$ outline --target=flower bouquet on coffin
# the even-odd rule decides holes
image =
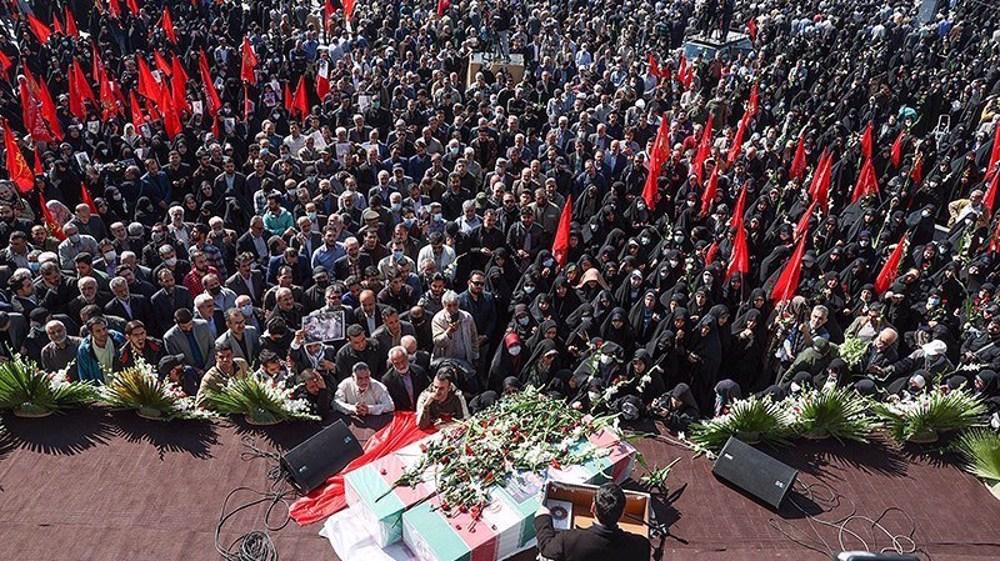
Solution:
[[[723,447],[731,436],[749,444],[765,443],[773,445],[789,444],[789,438],[794,434],[792,417],[787,403],[783,401],[775,402],[769,397],[760,398],[752,396],[746,399],[735,401],[727,414],[693,424],[689,428],[690,433],[686,438],[697,452],[706,454],[711,457]]]
[[[115,409],[134,410],[141,417],[153,420],[169,421],[175,419],[207,419],[214,418],[213,413],[195,407],[195,398],[186,396],[177,384],[166,379],[161,381],[153,371],[152,367],[139,357],[134,366],[112,373],[106,373],[106,385],[100,388],[100,400]]]
[[[609,449],[584,444],[589,436],[613,424],[615,416],[592,418],[558,403],[531,386],[520,392],[503,398],[494,405],[471,418],[448,428],[421,447],[422,458],[398,478],[394,487],[411,487],[432,478],[443,512],[470,513],[475,521],[492,499],[490,489],[494,486],[505,486],[516,473],[541,473],[551,467],[556,469],[584,463],[610,453]]]
[[[833,387],[807,391],[794,398],[792,404],[793,426],[795,433],[805,438],[818,440],[832,437],[842,443],[846,440],[867,442],[868,437],[880,424],[869,412],[869,402],[852,389]]]
[[[995,498],[1000,499],[1000,434],[986,428],[977,428],[964,433],[957,442],[955,446],[966,462],[966,469],[971,473],[982,480]]]
[[[242,415],[248,424],[259,425],[269,425],[291,420],[321,420],[318,416],[311,413],[307,400],[294,398],[295,388],[288,388],[269,381],[262,381],[252,374],[241,378],[233,378],[220,388],[206,392],[204,402],[206,408],[224,415]]]
[[[68,375],[69,367],[54,373],[45,373],[32,361],[15,354],[13,359],[0,365],[0,410],[11,410],[16,417],[45,417],[54,412],[90,404],[97,398],[97,388],[91,384],[70,381]]]
[[[891,436],[899,442],[928,443],[936,442],[942,432],[954,431],[966,429],[980,423],[986,412],[986,406],[970,393],[962,390],[943,391],[939,388],[902,400],[875,404],[874,413],[882,419]]]
[[[848,337],[838,348],[839,356],[845,363],[851,372],[857,371],[869,348],[871,342],[866,342],[856,337]]]

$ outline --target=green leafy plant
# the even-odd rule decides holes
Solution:
[[[862,340],[856,337],[849,337],[838,347],[839,357],[843,360],[850,370],[855,370],[860,364],[868,350],[870,343]]]
[[[648,469],[647,473],[640,478],[640,483],[649,489],[654,490],[662,494],[666,494],[667,488],[666,484],[673,466],[680,461],[680,458],[676,458],[671,463],[666,466],[661,468],[655,467]]]
[[[147,418],[164,420],[179,419],[202,419],[214,417],[211,413],[195,407],[194,398],[185,396],[175,384],[167,380],[160,380],[153,372],[151,367],[140,358],[134,366],[115,372],[106,374],[106,385],[100,389],[100,400],[113,408],[127,410],[135,410],[139,415]]]
[[[305,400],[293,398],[294,388],[281,387],[269,382],[263,381],[252,375],[239,378],[233,378],[220,388],[206,392],[203,404],[206,408],[225,415],[243,415],[251,424],[271,424],[291,420],[321,420],[310,412],[309,405]]]
[[[96,388],[90,384],[70,381],[68,377],[68,368],[62,371],[50,374],[42,371],[37,364],[16,354],[13,359],[0,365],[0,410],[12,410],[15,415],[29,417],[45,416],[54,412],[86,405],[93,402],[97,396]]]
[[[880,424],[869,412],[870,407],[868,401],[852,389],[830,387],[822,389],[805,392],[796,398],[793,405],[794,429],[797,434],[805,437],[818,439],[832,437],[841,442],[848,440],[867,442],[868,437]]]
[[[784,445],[789,443],[789,439],[793,434],[792,419],[784,402],[776,402],[768,397],[760,398],[753,396],[734,402],[728,413],[711,419],[692,424],[688,438],[696,451],[712,455],[723,447],[731,436],[751,444],[760,442],[776,445]]]
[[[877,404],[873,407],[875,414],[882,419],[891,436],[899,442],[929,443],[937,440],[941,432],[954,431],[970,428],[980,422],[986,411],[985,405],[970,393],[962,390],[956,390],[945,392],[937,388],[909,399]]]
[[[966,468],[969,472],[983,480],[986,485],[995,496],[1000,500],[1000,434],[985,428],[977,428],[965,432],[956,443],[955,447],[963,457],[966,463]]]

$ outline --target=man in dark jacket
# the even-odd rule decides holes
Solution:
[[[541,507],[537,513],[534,521],[540,555],[553,561],[606,561],[612,559],[619,561],[647,561],[650,557],[650,544],[647,538],[626,532],[618,527],[618,522],[624,512],[626,501],[624,493],[617,484],[610,483],[602,486],[597,490],[591,508],[591,512],[595,518],[594,524],[587,529],[572,529],[556,533],[554,528],[551,514],[545,506]]]

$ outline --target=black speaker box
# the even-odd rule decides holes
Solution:
[[[324,483],[328,477],[337,473],[355,459],[363,455],[363,449],[343,421],[336,421],[285,454],[280,461],[281,467],[292,484],[298,491],[304,494],[309,492]]]
[[[713,464],[713,472],[717,477],[734,485],[778,510],[784,498],[795,482],[798,471],[731,436]]]

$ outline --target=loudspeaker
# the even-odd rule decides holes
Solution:
[[[798,471],[731,436],[713,465],[713,473],[718,477],[749,493],[777,510],[796,479]]]
[[[311,437],[285,454],[280,461],[281,468],[294,487],[304,495],[324,483],[328,477],[340,471],[352,461],[363,454],[363,449],[343,421],[337,421]]]

